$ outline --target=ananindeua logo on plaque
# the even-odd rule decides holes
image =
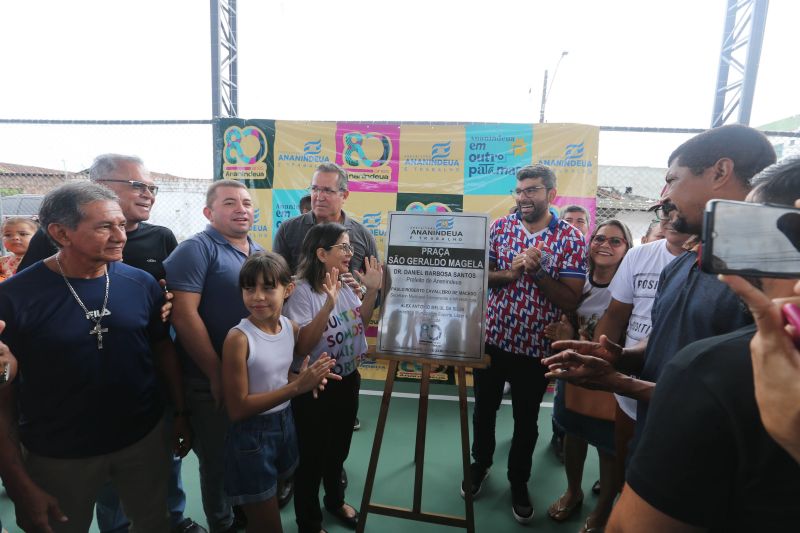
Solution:
[[[383,302],[378,341],[378,351],[385,354],[416,355],[422,358],[479,361],[483,358],[486,299],[488,276],[488,245],[489,215],[474,213],[453,213],[389,212],[386,258],[386,296]]]

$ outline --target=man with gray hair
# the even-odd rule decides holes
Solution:
[[[150,273],[157,281],[166,278],[163,262],[177,246],[177,241],[172,231],[165,227],[147,223],[159,189],[141,159],[136,156],[109,153],[97,156],[88,171],[90,180],[106,187],[116,193],[124,217],[127,240],[123,253],[123,262]],[[169,483],[168,504],[174,533],[201,533],[206,530],[184,515],[186,499],[181,480],[181,455],[174,455]],[[97,522],[101,533],[116,533],[127,531],[129,521],[122,510],[119,500],[113,491],[107,487],[98,494],[97,507]],[[34,237],[20,267],[24,268],[55,253],[56,249],[41,228]],[[167,424],[171,426],[174,412],[171,408],[167,416]]]
[[[94,183],[70,183],[46,194],[39,213],[41,224],[58,248],[57,254],[39,262],[0,285],[0,316],[7,324],[0,337],[20,363],[15,384],[0,391],[0,473],[15,504],[18,524],[27,531],[86,532],[91,524],[94,502],[99,489],[110,480],[133,524],[132,531],[169,532],[170,525],[166,502],[169,459],[164,437],[163,402],[159,394],[156,367],[164,372],[176,409],[185,410],[174,366],[165,365],[172,345],[159,316],[165,293],[151,275],[120,262],[126,240],[125,219],[114,192]]]
[[[311,211],[285,221],[279,227],[274,238],[273,250],[285,258],[291,271],[296,272],[301,252],[301,245],[306,234],[314,225],[327,222],[335,222],[344,225],[349,231],[350,242],[355,249],[350,264],[351,271],[362,269],[365,257],[373,256],[377,258],[377,247],[373,235],[361,224],[344,212],[343,205],[349,194],[347,173],[335,163],[324,163],[319,165],[313,174],[310,187]],[[347,283],[352,286],[351,277]]]

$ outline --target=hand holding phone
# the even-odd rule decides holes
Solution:
[[[701,250],[701,266],[705,272],[761,277],[800,278],[800,209],[784,206],[722,200],[712,200],[706,205]]]

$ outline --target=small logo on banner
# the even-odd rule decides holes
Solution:
[[[305,143],[304,148],[304,155],[308,156],[313,155],[317,155],[321,152],[322,144],[321,140],[317,140],[315,141],[309,141]]]
[[[431,160],[441,159],[445,159],[449,157],[451,149],[451,142],[449,141],[445,143],[437,143],[432,145],[431,156]]]
[[[568,160],[573,159],[579,159],[583,158],[584,154],[584,142],[579,144],[567,144],[565,150],[565,154],[564,159]]]
[[[582,169],[590,169],[594,166],[591,160],[585,158],[584,142],[580,143],[565,144],[563,157],[559,159],[554,159],[543,158],[538,160],[537,162],[544,165],[561,169],[574,169],[579,171]]]
[[[224,143],[223,152],[223,177],[227,179],[266,179],[267,171],[265,160],[267,156],[267,138],[264,132],[257,127],[253,126],[242,128],[231,126],[225,132],[223,136]]]
[[[365,213],[362,219],[362,224],[365,228],[372,229],[377,228],[380,226],[382,219],[381,212],[375,213]]]
[[[435,229],[438,231],[442,231],[449,230],[453,229],[454,225],[454,217],[448,217],[446,218],[440,218],[436,220],[435,225]]]

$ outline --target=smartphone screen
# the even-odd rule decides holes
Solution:
[[[721,200],[712,200],[706,205],[701,252],[701,265],[706,272],[767,277],[800,278],[800,209],[783,206]]]

